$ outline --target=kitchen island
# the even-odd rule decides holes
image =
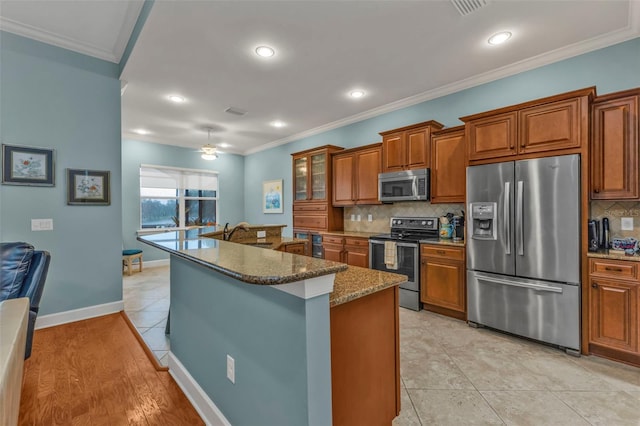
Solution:
[[[400,409],[399,396],[398,305],[397,285],[407,277],[288,253],[203,237],[207,228],[140,236],[138,240],[171,253],[171,351],[169,355],[169,370],[207,422],[215,423],[222,417],[232,424],[303,425],[353,424],[354,419],[367,420],[367,424],[389,425]]]

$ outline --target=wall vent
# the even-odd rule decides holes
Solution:
[[[487,5],[491,0],[450,0],[458,12],[463,16],[465,16]]]
[[[226,112],[233,115],[242,116],[246,114],[247,112],[248,111],[239,108],[233,107],[229,107],[224,111]]]

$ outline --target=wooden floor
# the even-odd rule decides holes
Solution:
[[[168,372],[156,371],[145,353],[119,313],[35,331],[32,356],[25,363],[25,376],[21,401],[19,425],[203,425],[203,422]]]

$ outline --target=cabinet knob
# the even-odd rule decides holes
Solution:
[[[598,288],[598,284],[596,283],[592,283],[592,288]]]
[[[594,191],[594,193],[598,193],[601,191],[597,188],[595,188]]]

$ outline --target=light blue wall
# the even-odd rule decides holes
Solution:
[[[117,65],[0,31],[0,139],[7,144],[52,148],[56,150],[55,167],[55,187],[0,186],[0,240],[5,241],[27,241],[37,248],[51,251],[52,260],[41,303],[40,314],[48,314],[122,300],[121,255],[121,178],[120,87]],[[67,206],[66,201],[65,168],[107,170],[111,172],[111,206]],[[30,226],[31,218],[53,218],[53,231],[32,232]]]
[[[169,258],[166,253],[136,241],[136,232],[140,227],[139,170],[141,164],[146,164],[215,171],[219,173],[219,196],[218,223],[229,222],[233,224],[243,221],[245,216],[244,209],[244,157],[232,154],[222,154],[216,161],[209,161],[201,159],[199,154],[192,149],[132,140],[122,140],[122,178],[124,182],[122,192],[123,239],[126,248],[139,248],[144,250],[144,260],[149,261]]]
[[[604,94],[640,86],[640,37],[616,45],[462,91],[326,132],[265,151],[250,155],[245,158],[245,205],[246,219],[251,223],[280,223],[288,225],[283,232],[291,234],[292,220],[291,153],[323,145],[330,144],[349,148],[381,141],[379,132],[429,120],[435,120],[449,127],[462,124],[460,117],[515,104],[560,93],[597,85],[597,94]],[[285,209],[283,215],[264,215],[260,207],[261,181],[284,178]]]
[[[329,300],[326,294],[306,301],[268,286],[246,284],[176,256],[171,256],[171,351],[233,425],[290,426],[311,425],[323,426],[331,424],[330,340]],[[226,354],[235,359],[235,385],[226,378]]]

